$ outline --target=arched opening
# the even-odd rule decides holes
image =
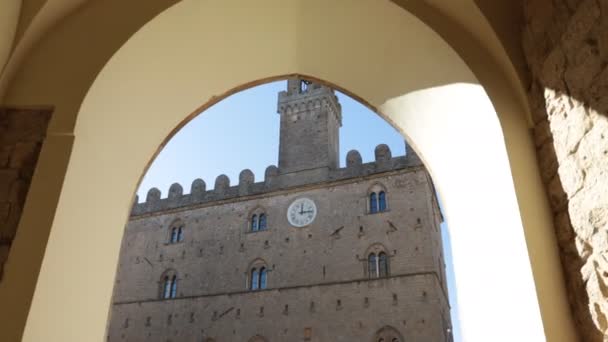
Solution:
[[[190,310],[205,329],[204,335],[219,336],[227,329],[233,328],[235,336],[245,335],[254,327],[261,335],[271,336],[280,330],[282,340],[300,340],[304,328],[310,327],[317,339],[330,340],[339,337],[355,340],[374,332],[370,327],[355,333],[328,325],[334,319],[366,322],[370,314],[383,324],[398,325],[403,320],[425,319],[428,323],[421,329],[407,328],[409,339],[446,339],[451,325],[447,286],[444,265],[435,261],[444,258],[440,208],[430,177],[420,160],[396,130],[359,102],[320,83],[292,76],[285,80],[259,85],[233,95],[207,109],[177,132],[154,161],[137,192],[138,200],[131,211],[123,239],[108,331],[108,341],[145,338],[146,330],[133,326],[124,329],[118,322],[152,316],[152,321],[159,321],[167,309],[178,311]],[[175,297],[170,277],[165,277],[164,299],[178,299],[170,301],[156,301],[145,286],[148,276],[167,262],[180,272],[179,296]],[[186,246],[159,246],[156,225],[189,226]],[[170,328],[156,330],[156,338],[201,339],[204,334],[189,328],[189,322],[174,321]],[[320,305],[314,314],[294,301],[297,297],[320,303],[335,302],[336,308]],[[222,319],[224,307],[233,308],[226,318],[237,312],[244,325],[234,328],[230,319]],[[379,195],[378,212],[368,212],[366,204],[369,192]],[[433,314],[414,308],[421,293],[425,293]],[[385,193],[390,190],[396,208],[386,212]],[[256,140],[245,143],[235,137],[247,136],[250,131],[256,131]],[[361,304],[357,297],[366,297],[373,306],[357,311]],[[273,217],[274,229],[266,232],[266,216]],[[215,188],[203,191],[199,184],[215,183]],[[190,191],[171,191],[186,185],[191,182]],[[392,298],[391,305],[379,305],[384,297]],[[286,307],[293,306],[276,316],[276,309]],[[371,264],[364,270],[366,254]],[[389,257],[395,266],[389,273]],[[356,228],[366,226],[363,235]],[[405,310],[419,313],[415,318]],[[229,183],[238,176],[238,184]],[[395,316],[394,310],[405,311]],[[305,90],[298,83],[307,83]],[[369,241],[381,241],[370,246]],[[262,180],[254,176],[264,174]],[[136,263],[143,258],[147,263]]]
[[[64,327],[86,307],[101,309],[72,334],[83,338],[88,335],[102,336],[104,324],[99,317],[106,315],[121,233],[106,227],[121,227],[127,215],[130,199],[142,170],[162,140],[196,107],[214,96],[278,75],[300,73],[331,81],[363,97],[416,144],[416,149],[436,179],[452,228],[458,230],[454,242],[455,261],[470,265],[480,258],[466,255],[464,239],[483,238],[485,242],[478,245],[479,254],[498,255],[495,260],[482,260],[496,276],[522,275],[528,280],[509,290],[520,295],[519,302],[500,298],[493,305],[528,313],[524,315],[473,319],[469,320],[492,331],[509,322],[511,339],[525,338],[521,331],[533,331],[532,336],[542,336],[538,304],[540,300],[547,335],[562,330],[559,326],[569,326],[566,311],[551,312],[547,299],[558,298],[560,307],[565,306],[563,292],[560,277],[555,264],[555,248],[545,234],[548,226],[543,205],[523,206],[525,200],[516,196],[513,181],[521,192],[523,179],[536,170],[530,166],[531,151],[526,147],[530,142],[521,118],[510,117],[509,109],[518,111],[507,98],[495,99],[503,129],[493,116],[475,116],[492,107],[488,100],[477,108],[480,112],[468,111],[472,98],[487,98],[480,86],[460,82],[476,82],[470,70],[434,33],[407,13],[396,12],[394,5],[365,2],[349,10],[348,16],[336,15],[319,4],[308,4],[303,12],[277,8],[274,14],[277,36],[267,29],[267,21],[254,19],[255,8],[204,8],[186,1],[158,17],[127,43],[100,74],[81,107],[75,134],[86,139],[76,139],[53,227],[38,285],[41,289],[32,305],[25,336],[35,340],[42,331],[50,332],[53,338],[67,337],[64,329],[46,329],[41,327]],[[60,306],[52,289],[57,282],[50,275],[78,267],[73,262],[89,252],[100,257],[91,260],[97,273],[69,284],[76,301],[64,306],[65,315],[46,319],[43,305]],[[166,29],[188,24],[201,29],[196,32],[217,32],[213,27],[224,25],[202,13],[213,13],[216,18],[229,18],[249,28],[241,38],[233,31],[225,43],[214,41],[215,49],[181,45],[185,40],[158,33],[189,31]],[[474,165],[478,155],[490,155],[498,160],[477,165],[477,177],[454,179],[446,173],[456,165]],[[143,60],[154,44],[192,59],[176,63],[176,55],[162,56],[149,65],[134,65],[133,60]],[[312,31],[307,23],[319,15],[331,15],[340,20],[339,27],[349,30],[356,39],[342,39],[350,34],[330,30],[320,22]],[[70,211],[80,199],[83,191],[92,194],[91,208],[116,200],[106,207],[105,218],[92,211]],[[459,284],[460,296],[471,299],[496,292],[482,287],[483,278],[476,282]],[[499,207],[492,208],[481,203],[474,211],[483,214],[474,219],[471,210],[459,207],[459,194],[465,193]],[[322,66],[306,53],[305,45],[314,43],[328,47],[326,54],[333,64]],[[360,31],[361,12],[383,20],[374,32]],[[144,119],[149,124],[135,143],[122,144]],[[493,230],[515,235],[497,241],[483,233],[489,222],[493,222]],[[87,231],[79,233],[71,223],[93,219]],[[489,311],[490,303],[478,303],[470,307],[469,313]],[[196,72],[173,73],[178,65],[198,65]],[[245,63],[238,63],[242,48],[257,52]],[[408,83],[404,75],[417,76],[437,83]],[[94,298],[78,292],[99,286],[100,297]],[[83,242],[76,247],[65,244],[61,236],[70,236]],[[401,49],[399,42],[409,39],[422,44]],[[117,161],[123,166],[121,175],[108,168]],[[494,184],[493,194],[474,185]],[[531,176],[533,199],[540,184]],[[553,251],[549,260],[533,250]],[[127,80],[119,76],[124,68],[133,72]],[[415,56],[426,56],[428,61],[402,59]],[[538,297],[534,290],[531,266],[535,273]],[[195,21],[186,20],[189,12],[199,15]],[[100,157],[93,164],[85,157],[91,155]],[[464,122],[477,122],[476,129],[465,126]],[[543,213],[535,220],[529,210]],[[86,181],[90,176],[99,179],[95,184]],[[169,83],[164,76],[168,73],[175,76]],[[448,109],[439,101],[456,105]],[[108,143],[107,136],[113,136],[117,141]],[[420,73],[413,73],[409,65],[415,66]],[[376,51],[391,51],[376,57]],[[479,147],[478,141],[493,142]],[[529,242],[530,259],[524,241]],[[423,69],[430,64],[437,70]],[[141,98],[152,99],[144,104]],[[520,137],[524,143],[514,143]]]

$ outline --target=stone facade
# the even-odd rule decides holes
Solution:
[[[51,109],[32,109],[0,108],[0,282],[2,279],[3,267],[7,259],[12,242],[16,234],[18,225],[25,200],[32,178],[38,157],[51,115]]]
[[[532,81],[529,94],[535,126],[534,130],[541,171],[555,216],[555,226],[570,294],[570,302],[583,339],[587,341],[608,341],[608,192],[606,186],[608,182],[608,82],[608,0],[530,0],[525,2],[526,24],[523,37],[525,54],[532,74]]]
[[[289,155],[300,149],[280,146],[279,167],[268,167],[263,181],[256,183],[250,170],[241,171],[239,184],[232,186],[226,176],[218,176],[213,190],[207,190],[202,180],[193,181],[190,194],[184,194],[181,185],[172,184],[167,198],[161,199],[157,188],[150,191],[145,202],[135,204],[123,239],[108,337],[110,341],[160,340],[166,341],[374,341],[389,337],[398,341],[451,341],[451,327],[440,226],[442,220],[429,174],[415,154],[393,158],[386,144],[376,147],[376,161],[363,164],[358,151],[348,153],[345,168],[337,168],[338,142],[317,136],[338,137],[339,123],[334,115],[321,115],[330,105],[339,114],[339,105],[330,89],[314,84],[302,89],[290,79],[288,90],[302,94],[291,94],[290,102],[308,102],[318,94],[333,101],[304,107],[296,118],[279,103],[281,118],[281,136],[287,135],[291,138],[280,141],[305,144],[308,150],[297,159]],[[305,197],[316,203],[317,215],[313,222],[302,228],[293,227],[287,219],[287,210],[292,201]],[[369,268],[369,255],[387,255],[387,271],[384,275]],[[252,290],[252,268],[268,270],[264,289]],[[370,211],[370,194],[386,194],[386,208],[377,212]],[[266,229],[252,231],[251,220],[264,213]],[[173,294],[167,297],[166,280],[174,277],[176,285]],[[178,239],[172,231],[177,227],[181,232]],[[296,126],[297,120],[311,120]],[[325,149],[328,153],[312,153]]]

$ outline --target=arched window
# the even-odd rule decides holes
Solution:
[[[266,230],[267,226],[267,224],[266,215],[263,213],[259,215],[258,229],[261,230]]]
[[[370,278],[376,278],[378,273],[377,270],[377,261],[376,254],[372,253],[368,255],[368,273]]]
[[[249,229],[251,232],[255,232],[262,231],[267,229],[267,216],[263,210],[262,208],[257,208],[251,216],[251,219],[249,225]]]
[[[170,243],[174,243],[177,242],[178,236],[177,228],[173,227],[171,230]]]
[[[176,275],[174,275],[171,280],[171,285],[170,298],[176,298],[177,290],[177,279]]]
[[[177,230],[177,242],[179,242],[183,241],[183,226],[180,226]]]
[[[254,267],[251,271],[251,280],[250,289],[253,290],[257,290],[259,286],[259,274],[257,269],[255,268]]]
[[[267,341],[264,337],[257,335],[253,337],[248,340],[248,342],[265,342]]]
[[[374,192],[370,194],[370,213],[374,213],[378,212],[378,207],[377,196],[375,192]]]
[[[251,231],[256,232],[254,231],[258,231],[258,218],[256,214],[254,214],[251,219]]]
[[[377,245],[370,247],[371,252],[369,252],[367,261],[368,265],[368,278],[374,278],[387,277],[389,274],[388,256],[384,251],[383,247]]]
[[[384,191],[380,191],[378,195],[378,199],[379,205],[378,203],[379,211],[382,212],[386,210],[386,195]]]
[[[388,265],[386,253],[382,252],[378,254],[378,276],[380,277],[384,277],[388,276]]]
[[[390,326],[386,326],[378,330],[378,331],[375,335],[373,342],[402,342],[404,341],[402,337],[402,336],[398,330]]]
[[[179,219],[175,219],[171,224],[170,226],[170,233],[168,239],[169,243],[172,244],[183,241],[185,231],[183,222]]]
[[[171,290],[171,281],[168,275],[164,277],[163,289],[162,298],[166,299],[169,298],[170,298]]]
[[[387,211],[388,207],[387,194],[386,189],[381,183],[376,183],[371,186],[368,190],[369,209],[369,213],[373,214]]]
[[[258,288],[261,289],[266,289],[267,271],[265,267],[262,267],[259,272],[259,284]]]
[[[165,271],[161,277],[160,288],[160,299],[166,299],[175,298],[177,294],[177,285],[178,279],[175,270],[170,269],[170,270]]]

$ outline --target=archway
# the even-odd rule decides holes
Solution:
[[[555,247],[551,238],[547,210],[542,199],[542,189],[532,162],[534,158],[524,120],[508,112],[517,108],[505,98],[494,99],[502,125],[502,131],[488,99],[470,71],[455,53],[429,29],[412,16],[395,8],[394,4],[365,1],[353,6],[328,8],[321,2],[294,2],[270,8],[239,7],[227,2],[213,5],[192,1],[184,1],[161,15],[135,35],[114,57],[99,76],[82,105],[75,130],[76,140],[24,337],[33,340],[51,336],[56,339],[102,336],[111,290],[121,233],[135,187],[144,167],[172,129],[184,122],[184,113],[194,113],[201,102],[208,105],[218,100],[217,94],[226,94],[267,79],[297,73],[328,81],[365,100],[410,139],[434,175],[453,229],[470,232],[469,238],[480,238],[479,255],[495,255],[495,260],[468,254],[464,247],[465,238],[454,245],[456,262],[471,265],[473,261],[485,261],[484,276],[477,271],[466,274],[457,268],[457,277],[466,276],[472,284],[459,284],[464,297],[491,296],[494,301],[471,306],[471,312],[480,312],[478,325],[495,331],[506,324],[513,329],[508,339],[517,339],[522,331],[533,331],[533,338],[542,338],[538,301],[543,314],[545,333],[552,336],[568,336],[569,326]],[[66,286],[55,275],[78,270],[87,274],[68,285],[73,297],[68,303],[54,292]],[[517,290],[519,296],[505,297],[501,294],[514,291],[513,285],[504,283],[486,287],[486,276],[493,274],[497,278],[514,276],[525,280]],[[477,168],[466,179],[450,177],[450,169],[459,164]],[[510,308],[530,315],[483,317],[494,307]],[[69,333],[62,327],[73,326],[73,319],[81,316],[85,306],[92,310],[87,320]],[[49,306],[62,306],[66,314],[49,320],[43,311]],[[495,239],[484,234],[490,221],[497,231],[514,234]],[[82,193],[89,193],[89,206],[76,212],[69,210],[82,200]],[[524,227],[530,251],[540,249],[552,255],[531,254],[532,270],[525,246]],[[477,200],[474,210],[462,206],[464,193]],[[83,254],[95,272],[84,270],[81,262]],[[516,198],[511,177],[515,177],[520,198]],[[79,222],[90,222],[86,230],[80,230]],[[100,295],[93,298],[88,295],[93,287]],[[563,309],[550,312],[551,305],[558,305]],[[324,59],[315,58],[319,50],[325,53]],[[217,27],[222,27],[223,36],[218,40]],[[138,140],[131,139],[136,129]],[[538,299],[533,284],[539,288]],[[437,125],[450,122],[451,127]],[[560,303],[550,302],[557,297]]]

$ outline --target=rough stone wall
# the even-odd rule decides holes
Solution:
[[[257,333],[272,341],[302,341],[307,328],[312,330],[310,341],[351,340],[371,340],[371,335],[386,324],[398,329],[407,340],[442,341],[450,322],[439,225],[440,219],[428,174],[422,165],[327,183],[318,183],[251,196],[133,216],[128,224],[121,251],[109,332],[109,341],[142,340],[149,336],[166,340],[199,340],[205,336],[223,340],[245,341]],[[314,199],[318,209],[317,219],[309,226],[299,229],[289,225],[286,215],[288,205],[301,195]],[[369,281],[366,272],[368,248],[381,244],[389,256],[390,279]],[[268,267],[268,290],[256,292],[246,291],[250,263],[262,259]],[[388,212],[368,214],[368,194],[371,187],[382,186],[388,194]],[[169,268],[176,271],[179,285],[176,299],[159,300],[161,277]],[[249,218],[252,212],[266,212],[268,230],[249,233]],[[184,242],[168,244],[170,227],[177,219],[184,227]]]
[[[534,131],[541,171],[555,216],[554,220],[569,292],[571,306],[582,338],[587,341],[608,341],[608,235],[608,0],[526,0],[525,5],[526,24],[523,36],[524,51],[533,78],[529,92],[535,126]]]
[[[35,167],[51,114],[51,110],[43,109],[28,109],[0,108],[0,281],[2,280],[3,266],[7,260],[11,245],[16,233],[20,217]]]
[[[334,169],[338,168],[339,150],[339,129],[342,123],[341,106],[335,94],[333,89],[311,82],[306,89],[300,89],[300,79],[289,79],[288,84],[288,89],[279,93],[277,110],[280,115],[280,137],[278,166],[281,173],[285,173],[323,167]]]

